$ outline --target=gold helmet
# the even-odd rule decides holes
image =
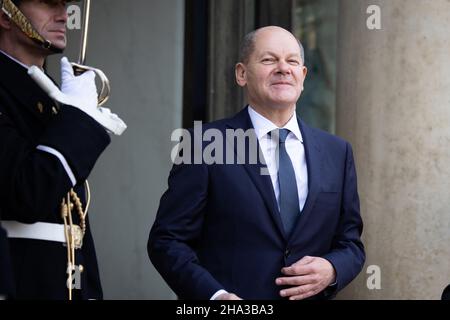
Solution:
[[[53,46],[52,42],[46,39],[41,35],[39,33],[31,23],[27,17],[21,12],[18,6],[22,0],[0,0],[0,7],[3,12],[16,24],[23,33],[42,47],[51,51],[55,53],[60,53],[64,50]],[[44,2],[51,4],[57,4],[61,2],[65,3],[72,2],[77,2],[80,0],[44,0]]]

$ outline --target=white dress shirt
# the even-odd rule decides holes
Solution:
[[[308,193],[308,178],[306,161],[302,135],[300,130],[295,111],[292,117],[283,128],[279,128],[272,122],[257,112],[250,106],[248,108],[249,115],[259,142],[260,147],[264,157],[268,171],[270,175],[273,188],[279,208],[279,201],[280,191],[278,181],[278,175],[276,154],[277,142],[268,134],[272,131],[278,129],[287,129],[291,132],[287,136],[285,144],[286,150],[291,160],[295,172],[299,201],[299,213],[303,209]],[[224,290],[220,290],[211,297],[211,300],[214,300],[220,295],[228,292]]]
[[[306,161],[302,135],[300,130],[295,111],[292,117],[284,127],[280,128],[249,106],[248,111],[264,157],[268,171],[270,175],[274,191],[278,204],[280,193],[278,181],[277,161],[276,156],[277,142],[268,134],[272,131],[278,129],[287,129],[291,132],[287,136],[285,144],[286,150],[291,160],[295,172],[299,201],[299,212],[303,209],[308,193],[308,178]]]

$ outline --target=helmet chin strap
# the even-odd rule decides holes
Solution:
[[[62,53],[63,49],[58,48],[54,46],[51,42],[40,35],[38,31],[34,28],[30,22],[11,0],[0,0],[1,9],[19,28],[25,35],[31,39],[41,47],[50,51],[53,53]]]

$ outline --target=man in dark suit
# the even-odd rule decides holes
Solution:
[[[42,69],[47,56],[62,51],[66,45],[65,27],[67,20],[65,5],[67,1],[59,0],[1,0],[0,25],[0,203],[2,226],[8,233],[17,299],[102,299],[102,293],[93,239],[87,217],[87,193],[85,182],[99,157],[111,141],[98,108],[94,74],[91,70],[77,77],[67,59],[62,59],[62,86],[58,96],[67,103],[61,104],[51,98],[28,74],[31,65]]]
[[[304,54],[301,45],[291,33],[279,27],[265,27],[247,35],[242,45],[240,62],[236,66],[236,81],[245,90],[249,106],[233,117],[202,126],[203,138],[200,145],[194,128],[194,148],[189,149],[190,136],[185,135],[180,146],[180,153],[170,173],[167,190],[162,197],[155,222],[150,233],[148,251],[151,261],[169,285],[181,299],[195,299],[316,299],[331,298],[357,276],[365,261],[364,247],[360,239],[362,229],[354,161],[350,144],[339,138],[308,126],[296,117],[296,103],[300,96],[307,71],[304,65]],[[257,150],[262,155],[255,163],[251,159]],[[201,163],[194,160],[199,154],[203,156]],[[244,144],[242,144],[242,132],[246,132]],[[206,159],[211,154],[215,160]]]
[[[441,297],[441,300],[450,300],[450,285],[448,285],[444,290]]]

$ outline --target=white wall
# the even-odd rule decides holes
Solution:
[[[129,127],[122,137],[113,137],[112,143],[99,160],[90,179],[93,198],[90,211],[91,224],[96,245],[105,299],[168,299],[174,296],[150,263],[146,249],[148,234],[156,213],[160,198],[167,185],[167,177],[171,166],[170,159],[171,142],[170,135],[173,129],[181,127],[182,107],[184,21],[184,0],[136,0],[130,1],[108,0],[97,0],[92,2],[88,51],[86,64],[102,69],[110,79],[112,87],[112,95],[107,105],[125,121]],[[66,54],[73,60],[76,56],[73,49],[79,32],[70,31],[71,46]],[[53,74],[57,69],[57,56],[49,60],[49,69]]]

